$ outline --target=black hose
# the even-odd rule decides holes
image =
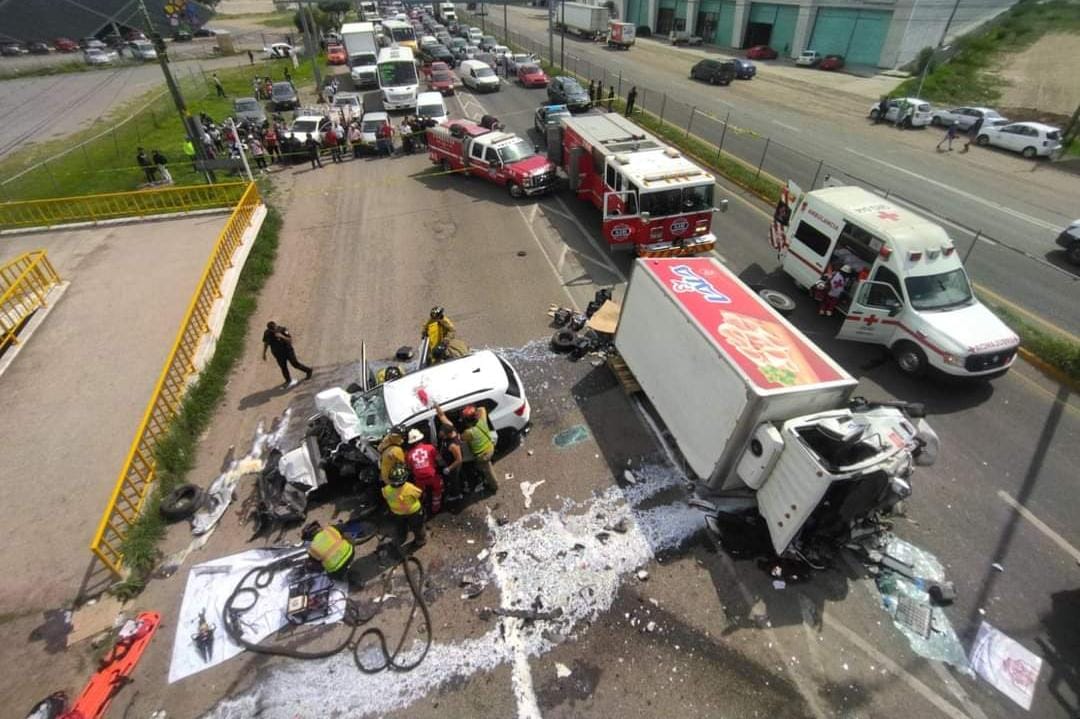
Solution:
[[[432,623],[428,606],[422,595],[424,568],[419,559],[404,554],[397,545],[392,544],[394,551],[398,554],[399,562],[393,566],[402,568],[414,600],[402,634],[393,652],[389,651],[385,634],[377,627],[370,627],[357,636],[357,631],[364,621],[352,600],[346,600],[345,621],[352,627],[343,641],[331,648],[317,651],[306,651],[283,647],[255,644],[245,639],[240,621],[241,616],[255,607],[259,598],[259,590],[268,587],[277,571],[296,565],[299,554],[291,554],[261,567],[255,567],[244,575],[226,601],[223,610],[223,627],[230,638],[245,649],[256,653],[307,660],[327,658],[351,647],[357,668],[367,674],[375,674],[385,670],[410,671],[420,665],[428,653],[432,643]],[[416,660],[404,664],[397,661],[413,623],[418,607],[423,617],[425,625],[425,641],[423,650]],[[367,667],[360,660],[361,643],[368,636],[375,636],[384,658],[381,666]],[[239,597],[250,597],[250,603],[242,606],[234,606]],[[254,574],[252,586],[244,586]],[[415,576],[409,565],[415,565]]]

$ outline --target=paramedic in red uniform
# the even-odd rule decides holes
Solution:
[[[422,432],[415,428],[409,431],[407,441],[409,447],[406,453],[406,462],[415,484],[423,490],[425,495],[425,502],[428,506],[428,517],[441,511],[443,489],[443,481],[438,469],[437,462],[438,453],[434,446],[426,441]]]
[[[851,273],[851,267],[845,264],[830,277],[826,291],[818,312],[819,315],[832,316],[833,312],[840,300],[847,286],[848,277]]]

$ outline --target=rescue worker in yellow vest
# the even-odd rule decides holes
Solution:
[[[380,477],[384,484],[388,482],[393,468],[398,465],[405,467],[405,456],[403,447],[405,432],[404,427],[394,427],[379,444],[378,449],[380,453]]]
[[[354,548],[351,542],[342,535],[336,526],[322,528],[318,522],[313,522],[304,528],[302,538],[310,542],[308,549],[309,556],[319,562],[327,574],[333,574],[346,570],[354,556]]]
[[[432,363],[435,359],[434,351],[442,342],[453,339],[455,335],[455,327],[453,323],[445,314],[444,307],[436,306],[430,310],[429,319],[424,325],[422,329],[421,339],[428,339],[427,363]]]
[[[486,408],[467,405],[462,409],[461,416],[466,426],[461,435],[473,456],[472,463],[479,474],[486,489],[494,494],[498,487],[491,461],[493,456],[498,437],[488,420]],[[444,426],[454,428],[453,424],[440,407],[436,406],[437,417]]]
[[[404,544],[410,531],[414,535],[413,547],[418,548],[427,543],[421,499],[423,491],[409,480],[409,472],[404,464],[393,466],[387,485],[383,486],[382,493],[395,520],[395,540],[399,547]]]

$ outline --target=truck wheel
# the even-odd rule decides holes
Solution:
[[[774,309],[780,313],[785,315],[795,310],[796,304],[794,300],[785,294],[778,291],[767,288],[758,290],[758,295],[763,299]]]
[[[927,368],[927,359],[925,353],[915,343],[904,341],[893,346],[893,354],[896,362],[901,371],[910,376],[915,377],[923,376]]]
[[[512,182],[507,185],[510,197],[517,199],[523,198],[525,194],[522,187],[518,184]]]

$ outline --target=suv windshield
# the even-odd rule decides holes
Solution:
[[[434,104],[430,104],[426,105],[417,105],[417,112],[418,116],[423,118],[440,117],[446,114],[446,113],[442,105]]]
[[[904,282],[912,307],[917,310],[940,310],[968,304],[973,300],[969,282],[962,268],[957,268],[951,271],[934,275],[907,277]]]
[[[240,111],[254,111],[259,109],[259,106],[257,102],[253,100],[245,100],[241,101],[237,101],[236,105],[236,109]]]
[[[654,192],[640,192],[640,211],[649,212],[652,217],[664,217],[689,212],[701,211],[711,208],[713,203],[713,184],[673,189]]]
[[[371,441],[376,441],[382,438],[390,429],[390,421],[386,411],[385,402],[381,386],[364,393],[359,393],[352,396],[351,401],[354,410],[360,422],[362,434],[365,439]]]
[[[288,97],[294,94],[291,84],[287,83],[279,83],[272,86],[272,95],[280,97]]]
[[[522,139],[518,138],[511,143],[497,149],[501,161],[505,164],[516,162],[533,156],[535,153],[532,147]]]

